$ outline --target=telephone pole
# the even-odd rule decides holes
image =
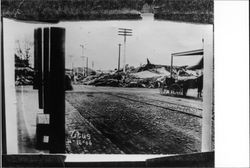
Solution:
[[[124,53],[123,62],[123,72],[125,73],[126,72],[125,68],[126,64],[126,37],[128,36],[132,36],[132,29],[122,28],[118,28],[118,35],[124,36],[124,51],[123,55]]]
[[[71,67],[72,74],[73,74],[74,68],[73,58],[74,56],[73,55],[69,55],[70,59]]]
[[[120,69],[120,52],[121,44],[118,44],[119,48],[119,52],[118,61],[118,72]]]
[[[84,45],[82,44],[80,44],[80,46],[82,49],[82,54],[81,58],[83,59],[83,74],[85,77],[85,73],[84,60]]]
[[[86,76],[88,76],[88,57],[86,57]]]

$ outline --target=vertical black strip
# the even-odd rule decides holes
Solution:
[[[53,27],[55,28],[51,28],[51,33],[50,38],[51,36],[50,61],[50,97],[51,101],[49,102],[50,108],[50,123],[51,127],[50,142],[50,152],[53,153],[65,153],[65,89],[64,85],[65,81],[65,29],[61,28],[57,28]]]
[[[44,49],[44,67],[44,112],[45,114],[49,114],[50,113],[49,108],[50,97],[49,95],[50,91],[49,82],[50,61],[50,43],[50,33],[49,28],[44,28]]]
[[[42,109],[43,109],[43,63],[42,46],[42,30],[43,29],[39,28],[37,30],[37,65],[38,71],[37,75],[38,89],[39,104],[39,108]]]
[[[7,154],[6,135],[6,125],[5,108],[5,89],[4,66],[4,53],[3,36],[4,38],[3,29],[3,17],[1,17],[1,59],[0,57],[1,61],[1,106],[2,116],[1,114],[2,124],[2,154]]]

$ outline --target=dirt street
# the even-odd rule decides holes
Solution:
[[[89,122],[99,131],[122,151],[128,154],[169,154],[182,153],[199,152],[201,147],[201,122],[202,102],[197,100],[177,98],[160,95],[158,89],[132,88],[93,87],[85,86],[74,86],[74,91],[68,91],[66,94],[66,100]]]

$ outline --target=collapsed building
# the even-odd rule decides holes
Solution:
[[[99,86],[103,86],[126,87],[136,87],[153,88],[157,88],[161,87],[161,85],[165,80],[170,78],[170,68],[172,68],[168,65],[162,65],[152,64],[147,58],[147,63],[141,66],[136,68],[132,67],[127,68],[125,74],[122,70],[118,71],[102,72],[97,72],[93,75],[90,75],[84,78],[80,79],[77,83],[79,84]],[[196,78],[201,75],[196,71],[196,67],[180,66],[174,66],[173,68],[173,72],[172,77],[177,80],[183,80],[196,79]]]
[[[81,68],[76,68],[72,70],[68,69],[65,70],[67,76],[69,75],[74,84],[78,84],[98,86],[128,87],[156,88],[161,87],[163,83],[170,79],[170,71],[171,67],[168,65],[160,65],[151,63],[147,58],[147,63],[141,66],[137,67],[126,67],[126,73],[124,73],[122,69],[118,71],[117,70],[109,71],[102,71],[98,70],[96,71],[92,69],[88,68],[88,70]],[[176,80],[182,81],[191,80],[197,79],[201,74],[203,67],[203,57],[199,63],[193,66],[173,66],[172,78]],[[16,67],[16,85],[28,85],[33,83],[33,76],[34,72],[32,68],[26,67]]]

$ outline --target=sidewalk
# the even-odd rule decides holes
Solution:
[[[18,135],[18,153],[48,153],[48,151],[42,151],[35,149],[36,133],[36,118],[37,114],[40,114],[44,112],[42,110],[38,108],[38,91],[33,89],[31,86],[25,86],[23,87],[19,86],[21,87],[16,87],[17,111],[17,125],[18,131],[17,129]],[[6,122],[10,122],[12,121],[8,121]]]

